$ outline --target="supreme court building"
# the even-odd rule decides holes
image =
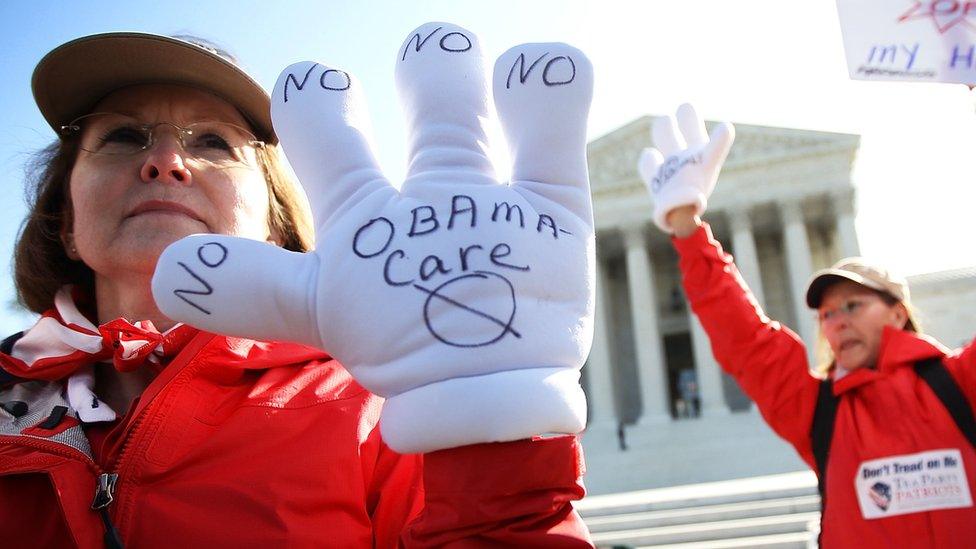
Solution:
[[[589,426],[583,438],[586,455],[588,492],[595,494],[802,470],[806,467],[790,446],[775,436],[736,384],[715,362],[705,333],[684,300],[676,256],[668,237],[653,225],[651,202],[634,166],[641,151],[648,143],[652,117],[644,117],[588,144],[588,155],[597,237],[597,304],[594,343],[582,376],[589,404]],[[725,249],[733,254],[741,274],[769,316],[794,329],[808,344],[816,340],[816,323],[802,296],[811,273],[845,256],[860,255],[854,222],[856,194],[850,175],[859,144],[857,135],[736,124],[736,140],[704,216]],[[976,270],[972,268],[909,278],[914,303],[936,322],[923,323],[926,331],[950,346],[958,346],[973,336],[974,324],[963,311],[976,309]]]

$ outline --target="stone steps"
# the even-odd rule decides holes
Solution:
[[[671,526],[664,526],[596,533],[592,534],[594,543],[598,546],[654,546],[658,545],[710,541],[724,541],[751,537],[781,534],[799,534],[808,532],[808,523],[819,519],[819,512],[809,512],[719,521]]]
[[[770,548],[807,547],[819,520],[819,498],[816,492],[816,478],[811,472],[791,473],[587,497],[576,505],[587,524],[598,547],[639,547],[712,548],[757,547]]]
[[[646,511],[695,507],[700,506],[805,496],[817,494],[815,475],[808,470],[797,472],[737,479],[600,495],[588,496],[575,504],[575,508],[585,517],[589,517]]]
[[[815,512],[819,511],[819,497],[814,495],[755,501],[695,507],[591,517],[586,520],[591,532],[600,532],[668,526],[760,517],[774,515]]]
[[[645,546],[637,549],[643,549],[647,547],[654,547],[654,549],[724,549],[747,548],[774,549],[808,549],[810,541],[810,534],[806,532],[800,533],[778,534],[763,536],[758,536],[703,542],[699,542]]]

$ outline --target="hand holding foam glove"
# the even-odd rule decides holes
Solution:
[[[396,82],[409,127],[409,171],[400,191],[384,178],[370,150],[363,91],[358,81],[342,69],[311,62],[296,63],[283,71],[272,94],[272,117],[281,143],[312,204],[317,248],[308,254],[292,253],[258,241],[213,235],[195,235],[174,243],[161,255],[153,281],[154,296],[164,314],[212,332],[269,340],[291,340],[324,349],[342,363],[366,389],[387,398],[379,426],[388,445],[401,453],[424,452],[482,442],[516,440],[546,433],[577,433],[584,428],[586,411],[578,376],[593,337],[594,232],[585,152],[587,115],[593,87],[591,63],[579,50],[560,43],[519,45],[503,54],[494,65],[494,100],[514,159],[511,184],[497,181],[485,150],[486,136],[482,123],[490,109],[479,41],[471,32],[451,24],[429,23],[409,35],[397,55]]]
[[[734,127],[728,123],[720,123],[708,137],[704,123],[690,104],[683,104],[677,110],[675,117],[670,116],[657,118],[652,127],[652,139],[657,148],[648,148],[644,150],[638,163],[638,169],[651,194],[654,205],[653,218],[656,225],[662,230],[669,233],[674,232],[667,222],[668,213],[681,206],[696,206],[698,216],[706,210],[708,198],[714,189],[720,171],[734,141]]]

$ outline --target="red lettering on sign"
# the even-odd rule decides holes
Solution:
[[[944,33],[959,24],[965,24],[976,30],[976,0],[961,1],[957,0],[916,0],[910,8],[897,19],[900,24],[912,20],[930,18],[938,31]]]

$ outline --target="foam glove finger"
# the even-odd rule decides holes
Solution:
[[[712,176],[704,182],[703,192],[705,196],[709,196],[712,192],[716,184],[721,167],[729,153],[734,140],[734,128],[730,123],[723,122],[713,129],[709,142],[703,150],[702,155],[702,161],[710,172]]]
[[[310,62],[300,62],[287,67],[280,75],[272,95],[272,119],[286,156],[305,189],[312,207],[317,233],[321,233],[335,212],[341,209],[351,196],[389,186],[377,164],[370,146],[370,127],[363,92],[358,80],[345,71]]]
[[[703,160],[708,166],[719,166],[724,162],[728,155],[734,141],[735,133],[734,128],[731,123],[723,122],[715,127],[710,135],[709,142],[704,151]]]
[[[678,107],[675,117],[679,128],[689,149],[705,145],[707,141],[707,131],[703,121],[698,115],[692,105],[688,103],[684,103]]]
[[[657,117],[652,124],[652,138],[654,146],[666,157],[676,154],[686,148],[686,144],[684,140],[677,132],[676,121],[672,115]]]
[[[658,186],[655,182],[658,172],[664,161],[663,155],[656,148],[645,148],[642,153],[638,161],[638,170],[649,192],[653,195],[656,191]]]
[[[586,157],[586,124],[593,91],[593,70],[590,61],[580,50],[563,43],[537,43],[515,46],[500,56],[494,67],[494,97],[499,117],[509,145],[513,161],[512,178],[513,184],[564,205],[584,220],[591,218]]]
[[[220,235],[200,234],[184,238],[166,247],[159,260],[152,280],[153,296],[160,310],[168,317],[211,332],[256,339],[292,341],[322,348],[314,310],[315,296],[317,292],[319,259],[317,255],[291,252],[257,240]]]
[[[403,192],[408,195],[415,179],[422,175],[425,183],[440,182],[456,183],[458,173],[463,173],[465,182],[497,183],[492,165],[485,149],[488,139],[483,123],[488,118],[487,88],[484,75],[484,59],[477,36],[464,28],[448,23],[425,23],[407,36],[399,51],[395,71],[395,77],[400,100],[407,120],[408,136],[408,170]]]

